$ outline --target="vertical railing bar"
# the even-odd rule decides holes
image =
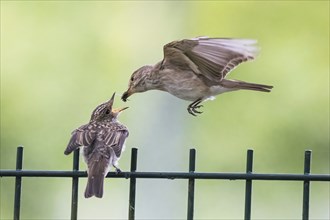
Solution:
[[[303,206],[302,219],[304,220],[308,220],[309,218],[309,206],[310,188],[310,181],[306,180],[305,180],[303,184]],[[311,150],[307,150],[305,151],[304,164],[304,173],[305,175],[309,175],[311,170],[311,156],[312,152]]]
[[[246,181],[245,192],[245,208],[244,219],[246,220],[250,220],[251,218],[251,207],[252,189],[252,181],[251,179],[247,179]],[[247,152],[246,174],[252,173],[253,165],[253,151],[254,150],[250,149]]]
[[[194,201],[195,183],[195,179],[193,178],[189,178],[188,185],[188,202],[187,215],[187,219],[189,220],[193,220],[194,214]],[[189,156],[189,172],[194,172],[195,170],[196,152],[196,150],[194,149],[190,149]]]
[[[79,177],[77,176],[73,176],[72,179],[72,190],[71,209],[71,220],[76,220],[77,218],[78,200],[78,189]],[[73,160],[73,172],[75,172],[79,171],[79,147],[78,149],[74,151]]]
[[[14,210],[14,220],[19,220],[20,218],[20,213],[21,197],[22,179],[22,177],[20,176],[16,176],[15,181],[15,185]],[[20,147],[17,147],[16,166],[16,171],[18,171],[22,170],[23,160],[23,146],[18,146]]]
[[[129,220],[134,220],[135,218],[135,206],[136,188],[136,178],[134,177],[130,177],[130,181],[129,200]],[[136,172],[137,168],[137,157],[138,149],[136,148],[132,148],[131,153],[131,166],[130,171],[132,172]]]

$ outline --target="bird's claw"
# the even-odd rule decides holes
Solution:
[[[116,166],[113,165],[115,169],[116,174],[120,174],[122,172],[121,169]]]
[[[117,168],[115,170],[116,174],[118,174],[122,173],[121,169]]]
[[[188,106],[188,109],[187,109],[190,114],[194,116],[198,116],[196,115],[199,114],[204,113],[201,111],[196,110],[200,108],[204,106],[203,105],[199,105],[200,103],[200,101],[196,101],[198,102],[195,102]]]
[[[190,107],[188,108],[188,112],[194,116],[198,116],[196,115],[199,114],[204,113],[202,111],[198,111],[197,109],[204,106],[200,105],[198,106]]]

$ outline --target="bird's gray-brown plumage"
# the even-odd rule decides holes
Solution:
[[[116,171],[120,173],[120,169],[117,167],[119,159],[123,150],[124,143],[129,134],[128,130],[125,126],[118,122],[117,117],[121,111],[127,108],[116,109],[112,109],[115,93],[109,101],[98,106],[93,112],[89,123],[81,126],[72,132],[72,135],[64,154],[68,155],[79,147],[83,146],[83,154],[88,170],[88,180],[85,192],[85,197],[88,198],[94,196],[101,198],[103,195],[103,187],[104,179],[110,167],[111,166],[115,167]]]
[[[128,97],[135,93],[142,92],[155,89],[168,92],[173,95],[184,100],[193,101],[188,107],[188,112],[193,115],[200,113],[197,109],[201,107],[200,103],[209,98],[225,92],[238,90],[242,89],[266,92],[270,92],[273,86],[246,82],[237,80],[226,79],[227,74],[241,63],[255,58],[258,51],[255,40],[245,39],[215,38],[200,37],[198,38],[181,40],[172,42],[164,46],[164,56],[163,60],[154,65],[150,65],[144,66],[134,72],[130,78],[128,90],[122,95],[122,100],[126,101]]]

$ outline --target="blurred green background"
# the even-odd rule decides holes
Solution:
[[[24,145],[24,170],[70,170],[72,166],[72,157],[63,154],[72,130],[88,121],[92,110],[99,104],[110,98],[113,92],[117,92],[115,107],[131,106],[120,116],[120,121],[129,127],[130,133],[120,164],[122,170],[129,170],[130,148],[139,147],[138,171],[187,171],[189,149],[193,147],[197,150],[196,172],[245,172],[246,149],[254,148],[254,171],[260,173],[302,173],[304,149],[313,150],[312,173],[329,174],[329,1],[242,1],[170,2],[68,1],[1,1],[1,169],[15,169],[16,146]],[[229,78],[273,85],[275,89],[269,94],[247,91],[239,91],[218,96],[216,100],[204,103],[203,114],[193,118],[185,109],[189,103],[157,90],[132,96],[127,104],[118,99],[126,89],[131,73],[142,65],[156,63],[162,59],[162,46],[170,41],[197,36],[253,38],[259,41],[261,52],[256,61],[242,64],[230,74]],[[66,219],[70,218],[71,182],[70,178],[23,178],[21,219]],[[187,180],[148,180],[138,179],[137,184],[136,219],[182,219],[186,218]],[[196,184],[195,219],[242,219],[244,210],[244,182],[224,180],[198,180]],[[253,186],[252,217],[256,219],[297,219],[301,218],[302,196],[302,182],[256,181]],[[79,219],[126,219],[128,211],[128,179],[106,179],[104,199],[83,199],[86,178],[81,178],[79,189]],[[311,187],[310,219],[329,219],[330,184],[324,182],[314,182]],[[13,218],[14,178],[1,178],[1,219]],[[80,169],[85,170],[85,165],[81,159]]]

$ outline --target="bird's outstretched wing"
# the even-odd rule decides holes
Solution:
[[[246,39],[215,38],[214,38],[200,37],[198,38],[181,40],[172,42],[164,46],[164,56],[163,65],[170,63],[178,68],[184,69],[189,68],[197,74],[201,74],[210,80],[215,81],[220,81],[233,69],[242,62],[254,59],[258,52],[258,48],[256,46],[256,40]]]
[[[76,149],[81,146],[89,146],[93,143],[96,138],[96,134],[97,132],[96,127],[92,124],[85,124],[87,125],[83,125],[72,132],[72,135],[64,154],[68,155],[69,154]]]
[[[108,129],[104,135],[104,142],[106,146],[111,147],[114,151],[116,155],[117,158],[119,158],[121,154],[123,146],[124,146],[125,140],[128,137],[129,133],[126,127],[120,124],[115,124]]]

